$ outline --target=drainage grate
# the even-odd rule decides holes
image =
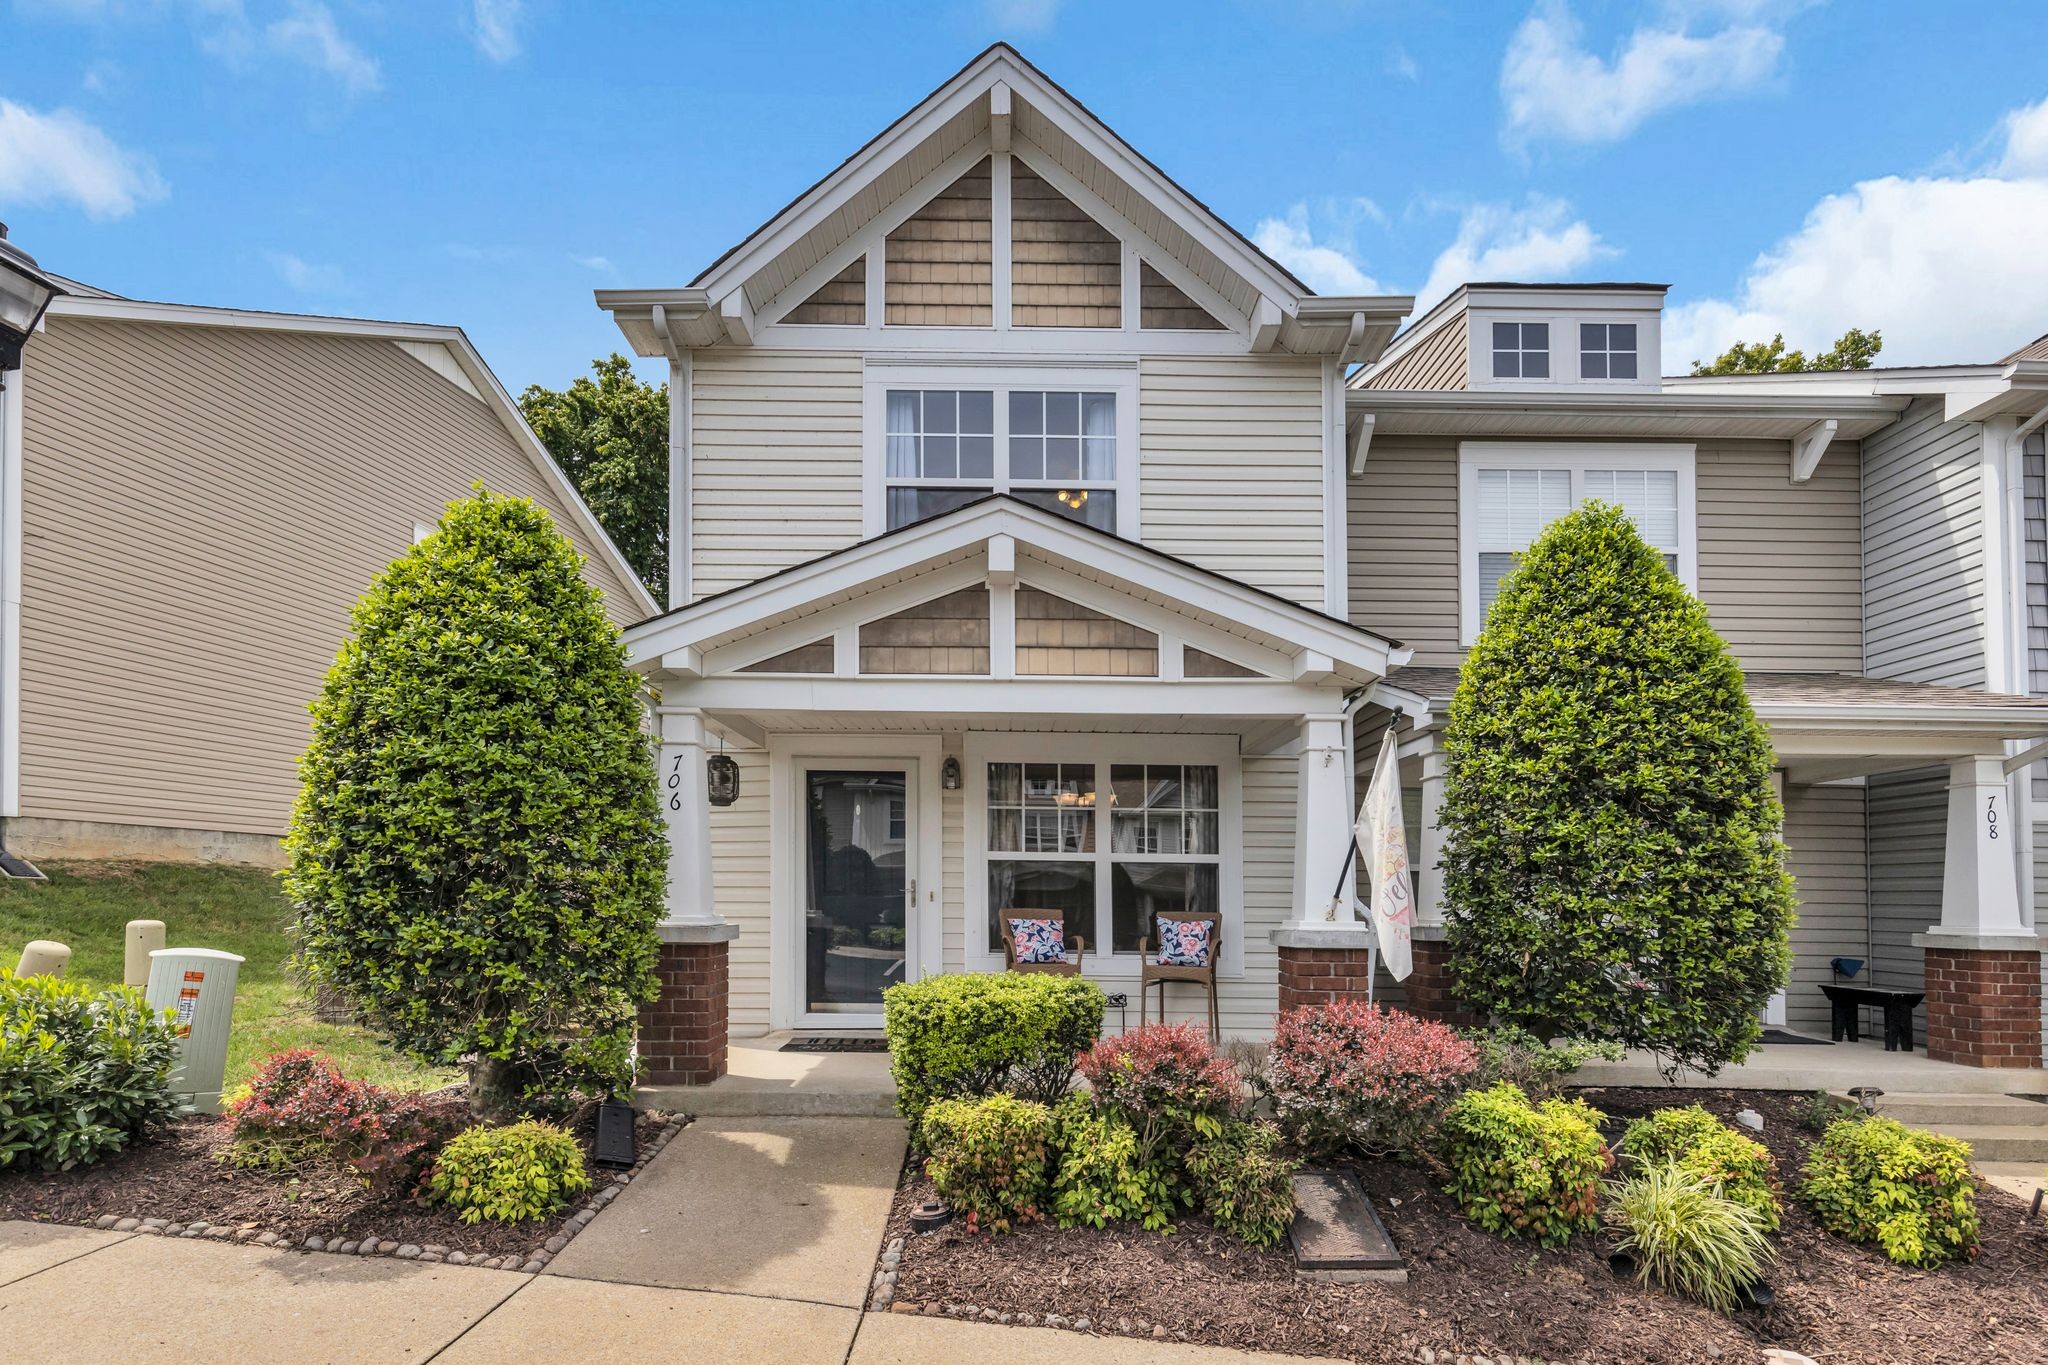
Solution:
[[[782,1052],[817,1053],[887,1053],[886,1039],[875,1037],[820,1037],[796,1037],[784,1043],[778,1050]]]

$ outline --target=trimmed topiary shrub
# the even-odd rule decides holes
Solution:
[[[1114,1221],[1137,1221],[1151,1231],[1172,1232],[1172,1219],[1185,1204],[1186,1195],[1170,1173],[1142,1159],[1138,1132],[1119,1112],[1099,1112],[1087,1095],[1075,1094],[1064,1098],[1053,1111],[1057,1160],[1052,1192],[1053,1214],[1061,1227],[1088,1226],[1100,1228]]]
[[[1968,1143],[1957,1139],[1911,1128],[1888,1118],[1842,1119],[1831,1124],[1809,1154],[1798,1194],[1823,1228],[1851,1241],[1877,1244],[1892,1262],[1930,1269],[1955,1258],[1974,1259],[1980,1242]]]
[[[1580,1100],[1549,1099],[1533,1106],[1519,1088],[1505,1083],[1467,1093],[1448,1109],[1441,1124],[1440,1153],[1453,1174],[1448,1190],[1475,1225],[1505,1238],[1528,1237],[1547,1247],[1563,1246],[1574,1235],[1595,1229],[1599,1181],[1614,1163],[1597,1125],[1603,1116]]]
[[[20,978],[0,968],[0,1170],[62,1170],[93,1163],[128,1146],[174,1112],[168,1077],[176,1060],[177,1036],[162,1012],[151,1010],[140,993],[126,987],[98,988],[45,975]]]
[[[938,1100],[1009,1092],[1046,1105],[1058,1102],[1071,1085],[1078,1058],[1101,1033],[1105,997],[1098,987],[1082,978],[1020,973],[940,975],[891,987],[884,994],[885,1028],[899,1112],[907,1119],[914,1139],[920,1134],[925,1110]]]
[[[511,1113],[532,1097],[628,1089],[635,1006],[657,996],[655,927],[662,911],[666,850],[638,685],[597,591],[581,577],[581,557],[535,504],[481,492],[448,508],[436,531],[381,573],[353,613],[353,630],[313,707],[313,743],[300,763],[303,785],[288,835],[285,885],[299,908],[297,960],[316,983],[336,989],[400,1049],[438,1065],[472,1057],[471,1099],[481,1113]]]
[[[441,1150],[427,1184],[428,1197],[458,1212],[464,1223],[532,1221],[550,1216],[591,1185],[582,1149],[572,1135],[549,1123],[530,1120],[499,1127],[476,1125],[452,1137]]]
[[[1707,1072],[1744,1057],[1759,1035],[1762,1008],[1787,976],[1793,897],[1771,780],[1772,746],[1748,703],[1741,671],[1697,602],[1619,508],[1593,503],[1552,522],[1509,575],[1464,666],[1445,732],[1448,773],[1440,818],[1450,966],[1460,998],[1477,1012],[1525,1027],[1543,1039],[1579,1034],[1656,1052],[1670,1066]]]
[[[1757,1283],[1774,1256],[1764,1216],[1757,1208],[1722,1196],[1711,1179],[1669,1163],[1654,1163],[1609,1188],[1605,1220],[1616,1235],[1613,1249],[1635,1257],[1638,1280],[1694,1299],[1726,1314],[1739,1308],[1744,1287]]]
[[[1097,1107],[1120,1115],[1138,1133],[1140,1162],[1178,1167],[1178,1155],[1199,1137],[1217,1134],[1224,1120],[1242,1106],[1245,1098],[1235,1066],[1215,1051],[1205,1031],[1191,1023],[1153,1025],[1101,1040],[1078,1060],[1080,1073],[1087,1081]]]
[[[1448,1104],[1469,1081],[1479,1058],[1474,1048],[1447,1025],[1357,1000],[1341,999],[1327,1004],[1301,1007],[1280,1014],[1259,1084],[1285,1137],[1306,1152],[1329,1155],[1348,1153],[1375,1155],[1426,1150],[1430,1132]]]
[[[1292,1179],[1297,1164],[1283,1153],[1284,1140],[1279,1130],[1270,1124],[1231,1120],[1214,1136],[1199,1140],[1187,1154],[1186,1163],[1198,1209],[1214,1226],[1255,1246],[1275,1246],[1286,1236],[1295,1208]]]
[[[1690,1106],[1661,1109],[1628,1125],[1619,1144],[1621,1151],[1637,1166],[1672,1165],[1707,1182],[1717,1194],[1757,1211],[1766,1232],[1777,1232],[1781,1217],[1775,1161],[1767,1147],[1747,1137],[1696,1104]]]
[[[1594,1059],[1620,1061],[1626,1053],[1618,1043],[1573,1037],[1554,1039],[1547,1043],[1526,1029],[1509,1023],[1495,1026],[1461,1029],[1459,1035],[1476,1048],[1478,1064],[1469,1082],[1470,1088],[1486,1088],[1505,1080],[1516,1085],[1534,1100],[1556,1095],[1579,1069]]]
[[[999,1233],[1043,1217],[1053,1123],[1051,1111],[1043,1104],[999,1094],[976,1099],[945,1099],[926,1107],[921,1125],[924,1148],[930,1153],[925,1169],[942,1197],[958,1212],[964,1213],[969,1231]]]

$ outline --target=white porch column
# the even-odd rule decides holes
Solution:
[[[1351,848],[1354,813],[1349,808],[1349,776],[1352,759],[1345,744],[1346,725],[1342,714],[1310,715],[1302,718],[1298,759],[1293,922],[1300,925],[1354,925],[1353,896],[1334,897],[1347,853]]]
[[[2032,929],[2021,920],[2014,852],[2017,833],[2008,807],[2009,791],[2001,754],[1980,754],[1952,759],[1939,935],[1970,937],[2032,935]]]
[[[1422,761],[1418,883],[1416,928],[1441,926],[1443,922],[1443,876],[1440,866],[1444,843],[1439,821],[1447,771],[1447,756],[1439,749],[1424,754]]]
[[[717,913],[714,894],[703,712],[695,707],[663,704],[656,708],[660,723],[659,789],[668,842],[666,910],[660,931],[664,942],[714,942],[734,938],[733,928]]]

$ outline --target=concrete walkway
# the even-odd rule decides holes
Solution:
[[[1210,1348],[862,1311],[905,1149],[901,1123],[874,1119],[702,1119],[680,1134],[541,1275],[264,1249],[251,1246],[0,1221],[0,1361],[57,1365],[127,1359],[262,1360],[268,1365],[434,1361],[455,1365],[685,1359],[704,1365],[958,1365],[1212,1365],[1260,1357]]]

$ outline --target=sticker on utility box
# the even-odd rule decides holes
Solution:
[[[175,1025],[177,1036],[182,1038],[190,1035],[193,1019],[195,1015],[201,985],[205,979],[204,971],[188,970],[183,975],[184,984],[179,991],[175,1013]]]

